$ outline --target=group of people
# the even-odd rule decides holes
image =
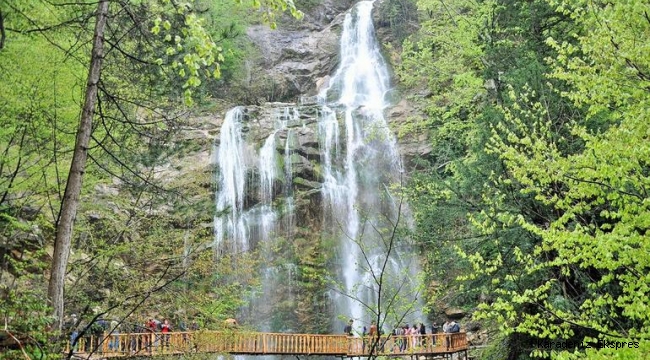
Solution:
[[[182,331],[195,331],[199,329],[198,323],[194,320],[188,328],[183,320],[178,322],[177,326],[173,326],[168,319],[158,320],[154,318],[149,318],[148,320],[136,323],[119,322],[116,320],[109,320],[101,318],[94,320],[89,326],[79,321],[76,315],[72,314],[65,325],[70,332],[70,341],[75,351],[77,348],[77,344],[82,343],[83,347],[82,351],[88,352],[93,351],[102,351],[103,345],[107,340],[107,346],[109,351],[116,351],[128,349],[139,349],[163,347],[169,347],[170,334],[173,330]],[[145,336],[132,336],[127,339],[122,339],[122,344],[120,344],[120,333],[137,334],[145,334]]]
[[[395,326],[391,334],[394,336],[401,335],[426,335],[427,333],[425,324],[421,322],[410,326],[408,324]],[[452,320],[448,320],[442,325],[442,329],[435,321],[431,326],[431,334],[437,334],[441,329],[443,333],[455,333],[460,332],[460,324]],[[369,335],[370,336],[377,335],[378,331],[382,335],[384,334],[383,329],[378,329],[376,321],[372,320],[369,329],[364,325],[361,334],[363,336]],[[354,320],[350,319],[344,328],[343,332],[349,336],[354,336],[354,327],[353,329]]]
[[[415,348],[419,346],[426,346],[427,336],[427,332],[425,324],[421,322],[411,326],[408,324],[395,326],[390,335],[395,337],[392,343],[393,352],[405,352],[410,348]],[[360,334],[363,338],[362,347],[362,352],[365,353],[369,345],[373,347],[378,336],[384,335],[383,330],[377,326],[376,321],[372,320],[369,329],[364,325]],[[456,333],[460,332],[460,324],[454,321],[447,320],[442,327],[442,332],[446,334]],[[354,320],[350,319],[342,331],[348,336],[354,336],[354,332],[353,328]],[[433,323],[431,327],[431,334],[438,334],[441,329],[437,323]],[[375,350],[380,352],[384,351],[385,342],[381,342],[377,344],[381,347]]]

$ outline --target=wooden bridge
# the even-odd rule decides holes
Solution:
[[[349,337],[345,335],[290,334],[278,333],[265,333],[234,331],[197,331],[191,332],[110,334],[102,336],[90,336],[77,339],[73,345],[72,353],[69,342],[65,354],[71,354],[75,357],[91,359],[139,356],[177,355],[189,353],[221,353],[251,355],[323,355],[341,357],[363,357],[371,354],[383,356],[439,356],[445,358],[460,352],[467,358],[468,343],[466,333],[416,335],[371,337]]]

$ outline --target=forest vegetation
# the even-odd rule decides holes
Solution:
[[[417,242],[427,286],[427,309],[434,315],[444,303],[466,310],[471,321],[490,331],[488,345],[477,354],[482,359],[610,359],[642,359],[650,353],[650,40],[650,2],[646,0],[606,1],[582,0],[382,0],[377,20],[390,30],[393,37],[382,45],[393,66],[395,87],[420,113],[394,129],[401,137],[424,133],[431,151],[415,160],[403,191],[414,217],[413,239]],[[127,323],[140,322],[143,308],[178,319],[196,318],[204,328],[216,328],[246,303],[246,296],[260,286],[256,251],[219,257],[210,249],[214,203],[212,174],[165,179],[159,176],[160,167],[194,150],[195,144],[177,139],[188,118],[267,95],[267,87],[243,83],[245,60],[257,55],[243,35],[248,26],[265,22],[276,28],[296,21],[324,0],[254,0],[0,0],[0,358],[57,357],[67,337],[63,325],[68,314],[76,313],[88,329],[98,318],[111,317]],[[326,276],[325,258],[316,257],[299,270],[307,285]],[[566,349],[538,349],[532,344],[558,340],[582,345]],[[599,341],[635,342],[638,346],[621,348],[597,347]]]
[[[650,172],[649,112],[650,86],[650,4],[646,1],[455,1],[419,1],[418,6],[426,15],[418,32],[405,41],[399,75],[405,87],[419,87],[419,96],[415,96],[428,116],[426,121],[410,124],[415,129],[427,129],[434,150],[414,174],[410,192],[417,219],[417,235],[423,248],[429,278],[440,283],[433,297],[452,297],[455,303],[475,310],[472,318],[493,324],[495,332],[484,358],[513,359],[529,355],[559,358],[642,358],[649,353],[650,315],[649,301],[650,255],[648,183]],[[537,341],[565,341],[594,344],[593,348],[536,349],[531,345]],[[639,348],[597,349],[597,340],[639,341]]]

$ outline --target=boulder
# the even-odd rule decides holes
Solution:
[[[458,308],[455,308],[451,307],[444,310],[445,315],[450,319],[459,319],[463,318],[466,314],[467,313],[463,310]]]
[[[487,330],[482,330],[480,331],[467,331],[467,339],[470,346],[477,346],[486,345],[488,342],[488,334]]]

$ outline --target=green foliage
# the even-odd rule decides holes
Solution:
[[[480,5],[467,1],[440,2],[436,1],[417,3],[422,11],[427,13],[430,18],[421,23],[420,32],[403,43],[402,63],[397,72],[406,86],[417,88],[419,93],[426,93],[427,97],[419,97],[413,100],[421,103],[421,107],[428,115],[426,121],[410,124],[399,130],[404,135],[412,131],[419,132],[424,128],[431,132],[432,143],[436,152],[434,161],[441,165],[463,154],[473,133],[473,122],[479,109],[476,105],[484,95],[483,80],[480,75],[483,65],[481,61],[482,53],[482,45],[478,41],[485,19],[491,8],[491,1]]]
[[[60,174],[68,165],[70,148],[74,138],[73,131],[78,111],[78,100],[81,94],[81,85],[79,79],[85,70],[76,63],[68,64],[64,63],[65,55],[57,51],[55,47],[42,38],[31,40],[25,36],[11,36],[0,54],[0,91],[3,95],[0,105],[0,150],[3,154],[0,158],[0,211],[11,216],[17,216],[16,212],[12,210],[27,205],[37,209],[45,208],[58,209],[59,195],[65,180]],[[56,214],[50,213],[52,219]]]
[[[0,286],[0,315],[5,325],[0,334],[0,340],[3,349],[0,358],[5,359],[15,359],[24,358],[25,354],[34,358],[49,354],[48,340],[53,334],[49,331],[48,326],[51,321],[50,310],[46,303],[42,301],[46,293],[46,288],[41,285],[46,283],[43,274],[48,262],[44,262],[45,255],[43,251],[20,251],[19,258],[15,254],[3,254],[3,265]]]
[[[160,2],[152,2],[149,11],[153,16],[153,22],[150,30],[152,34],[160,36],[163,40],[160,51],[164,46],[164,55],[155,60],[157,64],[161,66],[164,72],[171,72],[183,79],[184,98],[187,105],[192,103],[192,89],[200,86],[202,77],[210,77],[219,78],[221,74],[219,63],[224,61],[221,47],[217,45],[204,26],[204,19],[192,11],[193,7],[190,2],[174,3],[170,1],[162,1]],[[180,22],[180,27],[174,24]]]
[[[293,0],[236,0],[240,3],[249,4],[254,8],[258,9],[262,12],[262,16],[265,21],[268,22],[272,29],[276,29],[277,25],[275,21],[277,11],[288,11],[295,19],[300,19],[304,16],[302,12],[296,8]]]
[[[467,267],[466,262],[458,260],[454,246],[465,240],[468,247],[476,246],[485,240],[469,226],[466,215],[480,200],[481,170],[469,163],[479,160],[474,156],[464,158],[480,139],[479,124],[483,103],[487,95],[483,85],[482,73],[485,66],[481,60],[485,57],[481,36],[494,4],[490,2],[480,4],[464,1],[419,1],[418,6],[427,19],[422,21],[420,31],[403,44],[402,63],[397,72],[403,82],[408,86],[416,88],[419,94],[425,93],[426,97],[419,96],[413,99],[428,116],[422,120],[409,122],[400,131],[402,136],[407,136],[411,133],[427,133],[433,150],[429,156],[419,162],[425,171],[415,173],[406,192],[413,209],[418,231],[413,235],[424,251],[428,279],[432,281],[428,298],[430,308],[436,311],[440,300],[453,303],[461,299],[470,302],[477,297],[476,293],[481,291],[481,285],[469,286],[475,294],[463,294],[465,290],[452,291],[453,282],[440,279],[452,279]]]
[[[419,6],[448,14],[442,20],[435,16],[432,28],[425,23],[416,40],[405,43],[403,80],[412,85],[427,84],[430,95],[422,105],[430,118],[412,125],[414,129],[430,129],[431,156],[420,163],[426,169],[412,178],[410,194],[431,279],[447,283],[448,287],[433,286],[438,293],[447,292],[446,302],[454,302],[454,293],[470,304],[481,303],[474,317],[489,319],[505,337],[503,342],[508,358],[525,357],[535,339],[639,341],[640,347],[619,352],[615,355],[638,359],[647,347],[648,331],[648,221],[647,193],[648,151],[648,47],[637,40],[648,37],[650,26],[639,0],[601,6],[587,1],[480,2],[421,2]],[[607,358],[615,352],[609,349],[578,349],[532,352],[535,356]],[[444,43],[446,32],[454,42],[442,52],[436,52]],[[474,81],[455,87],[468,73]],[[464,27],[464,39],[455,36],[454,29]],[[474,83],[474,97],[462,90],[471,89]],[[454,246],[461,258],[450,250]],[[480,90],[484,82],[487,92]]]
[[[328,279],[329,274],[328,263],[333,255],[328,251],[327,240],[310,238],[316,235],[309,229],[298,230],[307,238],[294,239],[294,251],[298,258],[298,284],[299,290],[296,310],[298,323],[301,328],[301,332],[321,334],[329,332],[331,321],[329,312]]]
[[[650,97],[643,89],[647,84],[644,71],[650,64],[649,48],[633,40],[650,36],[650,25],[635,1],[600,8],[590,3],[558,2],[558,9],[568,15],[584,30],[576,33],[578,44],[548,40],[560,55],[550,76],[566,81],[572,88],[561,93],[585,111],[584,118],[578,117],[570,125],[571,133],[585,144],[580,151],[566,154],[556,143],[545,104],[531,99],[535,93],[510,94],[515,101],[512,107],[504,109],[505,123],[495,127],[489,150],[502,158],[511,177],[522,185],[522,192],[534,196],[536,201],[555,210],[559,216],[545,224],[537,224],[521,216],[506,215],[501,222],[517,224],[542,240],[530,253],[515,248],[515,258],[528,276],[551,269],[557,276],[524,291],[500,289],[498,301],[485,308],[485,316],[495,317],[505,324],[522,315],[516,305],[533,304],[542,312],[553,314],[551,319],[535,314],[525,314],[522,321],[512,330],[544,338],[571,338],[577,328],[590,333],[583,340],[640,341],[645,348],[650,337],[650,311],[648,277],[650,266],[650,239],[647,231],[650,221],[647,197],[649,146],[649,114],[646,106]],[[562,301],[557,301],[557,289],[565,286],[573,282],[580,296],[567,296],[566,289]],[[591,128],[588,121],[596,116],[612,124],[604,130]],[[639,349],[628,349],[624,358],[638,358],[643,352]],[[560,358],[574,358],[565,351],[551,354]],[[489,223],[483,223],[481,229],[488,232]],[[607,356],[592,350],[592,356]]]
[[[405,40],[407,36],[413,33],[417,27],[417,8],[415,2],[411,0],[387,0],[377,4],[378,24],[379,27],[389,27],[391,31],[391,35],[394,36],[395,40],[398,44]]]

